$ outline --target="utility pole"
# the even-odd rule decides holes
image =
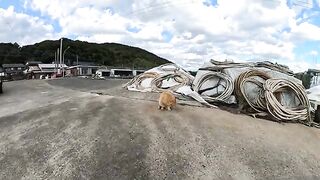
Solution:
[[[79,62],[79,57],[77,53],[77,66],[76,71],[77,69],[77,75],[79,75],[79,66],[78,68]]]
[[[64,63],[65,65],[64,59],[66,51],[71,47],[69,46],[64,50],[63,54],[63,58],[62,69],[63,78],[65,76],[64,67]]]
[[[61,38],[60,47],[60,68],[61,70],[62,60],[62,50],[63,46],[62,48],[63,38]]]
[[[78,55],[76,55],[76,59],[77,63],[76,65],[78,65]]]
[[[57,70],[58,70],[57,74],[60,74],[61,70],[60,72],[59,64],[58,64],[60,60],[59,57],[59,52],[60,52],[58,47],[57,52]]]
[[[55,51],[54,56],[55,54],[54,63],[54,72],[56,75],[56,71],[57,67],[56,68],[57,55]]]
[[[78,55],[76,55],[76,59],[77,63],[76,65],[77,65],[76,71],[77,70],[76,72],[78,76],[80,74],[79,71],[80,71],[78,65]]]

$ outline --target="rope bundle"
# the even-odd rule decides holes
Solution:
[[[174,71],[174,73],[167,74],[159,76],[153,79],[151,83],[152,89],[153,91],[158,92],[162,92],[169,89],[170,90],[175,91],[181,87],[187,85],[191,85],[193,78],[189,78],[191,77],[186,73],[179,71]],[[179,84],[168,87],[162,87],[163,83],[165,80],[169,81],[169,79],[172,79]]]
[[[270,78],[271,77],[264,72],[256,70],[250,70],[245,72],[244,72],[239,75],[235,82],[235,92],[237,96],[240,103],[246,103],[253,109],[258,112],[262,112],[266,110],[266,105],[264,95],[264,91],[263,87],[264,81]],[[247,83],[251,83],[256,85],[259,89],[257,94],[255,100],[253,101],[248,98],[248,93],[247,93],[245,88]],[[259,81],[258,79],[259,78],[263,81]]]
[[[310,105],[304,87],[299,83],[298,83],[284,79],[272,79],[266,72],[253,69],[242,73],[238,76],[234,83],[230,76],[220,71],[215,71],[216,67],[210,68],[204,68],[207,72],[201,75],[197,81],[194,81],[194,77],[174,64],[166,64],[159,67],[153,72],[146,72],[137,76],[125,85],[125,87],[138,90],[146,90],[156,92],[162,92],[166,90],[177,91],[180,87],[187,86],[192,86],[199,97],[210,103],[219,102],[225,102],[227,103],[233,93],[234,92],[240,105],[248,105],[256,112],[267,112],[275,119],[286,122],[298,122],[310,125],[313,123],[310,115]],[[147,79],[150,79],[150,84],[146,85],[142,82]],[[214,85],[206,83],[211,80],[216,80]],[[204,92],[211,91],[216,89],[216,93],[212,93],[213,95]],[[230,65],[226,64],[226,66],[241,66],[238,64],[234,64]],[[289,101],[293,94],[295,96],[290,103]],[[282,100],[281,97],[288,97]],[[291,105],[289,106],[285,105],[286,103]]]
[[[223,73],[219,72],[206,72],[194,85],[194,90],[200,94],[206,101],[211,102],[215,102],[219,101],[226,102],[230,97],[233,92],[234,88],[233,82],[231,78],[227,75]],[[217,89],[218,92],[218,87],[221,85],[224,87],[224,91],[220,94],[217,92],[218,95],[216,96],[210,96],[202,95],[202,93],[203,93],[210,90]],[[219,81],[214,86],[206,88],[207,89],[201,89],[204,83],[211,79],[216,79],[214,78],[219,78]],[[221,80],[225,81],[226,85],[221,84]]]
[[[282,79],[271,79],[271,77],[264,72],[256,70],[250,70],[240,74],[235,83],[235,92],[238,98],[239,103],[246,103],[253,109],[257,112],[268,112],[273,117],[278,120],[286,122],[289,121],[296,122],[303,122],[310,121],[309,101],[303,86],[288,80]],[[280,99],[281,95],[288,92],[292,92],[299,101],[299,105],[295,107],[288,107],[282,104]],[[245,84],[251,83],[256,85],[259,89],[254,100],[248,98],[248,92],[246,92]]]
[[[163,71],[179,71],[181,68],[175,64],[169,63],[161,65],[158,67],[158,68]],[[170,68],[170,66],[174,67],[175,68]],[[168,67],[169,65],[169,69]]]
[[[174,64],[168,63],[170,64],[165,64],[158,67],[158,70],[155,70],[155,72],[146,72],[135,77],[130,81],[123,86],[123,87],[127,87],[132,86],[133,89],[139,90],[143,90],[147,88],[151,88],[151,91],[158,92],[162,92],[166,90],[170,90],[175,91],[181,87],[187,85],[191,85],[192,82],[194,77],[192,76],[188,73],[182,70],[181,69],[181,68]],[[177,83],[176,85],[172,85],[169,87],[164,87],[162,86],[164,81],[168,80],[172,79]],[[143,87],[142,82],[146,79],[153,79],[150,83],[149,87]],[[156,73],[159,71],[160,69],[160,73]]]
[[[306,121],[310,121],[310,108],[309,101],[303,86],[299,84],[294,83],[290,81],[282,79],[269,79],[265,82],[264,86],[266,101],[266,106],[270,114],[275,118],[281,121],[296,121],[300,122],[301,121],[305,122]],[[279,102],[279,98],[277,98],[276,94],[287,92],[289,92],[292,91],[298,99],[299,101],[299,106],[295,107],[287,107],[283,105]]]
[[[142,81],[149,78],[153,78],[153,79],[159,76],[159,74],[154,72],[146,72],[142,74],[140,74],[136,76],[130,81],[126,84],[125,83],[124,87],[130,86],[134,84],[135,86],[138,90],[142,90],[144,89],[141,85]]]

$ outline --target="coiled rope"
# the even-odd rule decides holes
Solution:
[[[155,78],[159,76],[159,74],[154,72],[146,72],[142,74],[140,74],[136,76],[130,81],[123,86],[124,87],[129,87],[127,86],[135,85],[136,88],[140,90],[142,90],[146,87],[142,87],[141,84],[143,80],[150,78],[154,79]]]
[[[239,103],[239,104],[244,103],[246,103],[253,109],[257,112],[262,112],[266,110],[266,106],[263,87],[264,81],[270,78],[271,77],[264,72],[256,70],[250,70],[245,72],[244,72],[239,75],[235,82],[235,92],[237,96]],[[258,93],[253,101],[248,98],[248,92],[246,92],[246,88],[245,88],[247,83],[251,83],[256,85],[258,89]]]
[[[194,90],[202,96],[206,101],[211,102],[216,102],[218,101],[227,102],[233,92],[234,88],[234,85],[232,79],[226,74],[219,72],[208,72],[201,76],[201,77],[194,85]],[[212,79],[214,79],[217,78],[219,79],[217,83],[214,86],[206,88],[207,89],[202,89],[203,84],[209,80]],[[217,96],[213,96],[201,95],[205,92],[213,89],[217,89]],[[218,92],[218,88],[219,86],[223,86],[224,90],[223,92],[219,94]],[[223,82],[224,80],[226,85],[224,85],[221,83],[221,79]]]
[[[265,81],[264,85],[266,104],[266,106],[270,114],[275,118],[281,121],[302,122],[311,122],[310,111],[310,105],[304,87],[300,84],[294,83],[290,81],[283,79],[269,79]],[[288,107],[281,104],[279,97],[277,98],[276,94],[289,92],[292,91],[299,100],[299,105],[295,107]]]
[[[123,86],[124,87],[128,88],[130,86],[138,90],[143,90],[146,88],[150,88],[150,87],[143,87],[142,82],[146,79],[152,79],[151,84],[150,83],[151,88],[151,91],[156,92],[162,92],[166,90],[168,90],[175,91],[181,87],[186,85],[190,85],[193,81],[194,77],[187,72],[183,70],[178,66],[176,64],[168,63],[169,64],[165,64],[158,67],[157,66],[158,70],[162,70],[159,73],[155,72],[146,72],[135,77],[130,81]],[[162,84],[163,86],[165,80],[170,81],[168,80],[173,79],[175,83],[175,85],[171,85],[170,87],[163,87]]]
[[[181,69],[178,65],[171,63],[168,63],[158,66],[159,69],[163,71],[179,71]],[[175,68],[170,68],[170,66],[172,66]]]
[[[152,91],[157,92],[162,92],[166,90],[170,90],[175,91],[181,87],[183,86],[190,85],[192,85],[191,84],[193,80],[189,74],[179,71],[173,71],[175,72],[159,76],[153,79],[151,83]],[[171,79],[178,83],[169,87],[163,87],[163,81],[167,80],[168,81]]]

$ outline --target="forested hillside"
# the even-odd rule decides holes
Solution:
[[[70,45],[70,49],[65,53],[65,63],[71,63],[76,60],[77,55],[80,61],[85,61],[94,62],[101,65],[114,66],[135,67],[148,68],[160,65],[169,62],[168,60],[164,59],[153,54],[145,50],[138,48],[120,44],[112,43],[102,43],[104,44],[91,43],[80,41],[75,41],[68,39],[64,39],[63,42],[64,51]],[[51,63],[54,59],[56,50],[61,45],[59,40],[51,41],[53,40],[47,40],[42,42],[31,45],[21,47],[16,43],[0,43],[0,64],[7,63],[24,63],[27,61],[41,61],[44,63]]]

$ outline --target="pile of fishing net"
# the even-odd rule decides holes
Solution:
[[[301,81],[293,77],[293,73],[287,67],[269,62],[244,63],[220,62],[213,60],[198,70],[195,77],[180,67],[174,64],[166,64],[149,70],[144,73],[137,76],[124,86],[129,90],[144,92],[161,92],[165,90],[170,90],[175,93],[185,95],[191,97],[196,100],[205,105],[213,107],[223,105],[225,106],[235,104],[240,108],[242,112],[258,115],[268,116],[275,120],[283,122],[298,122],[310,125],[313,123],[310,114],[310,104]]]
[[[206,106],[211,107],[215,107],[206,101],[197,93],[191,88],[192,83],[194,78],[191,74],[175,64],[169,63],[170,64],[165,64],[154,68],[147,71],[146,72],[135,77],[124,86],[126,88],[131,91],[150,92],[162,92],[168,90],[176,94],[187,96],[193,99]]]

